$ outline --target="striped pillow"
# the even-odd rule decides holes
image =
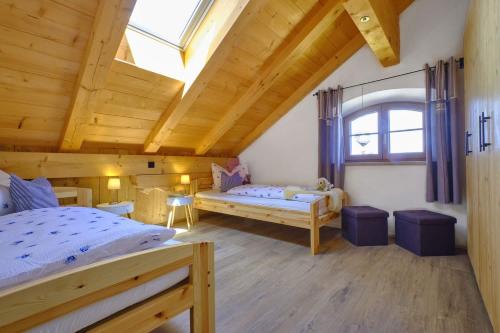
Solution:
[[[11,176],[10,192],[14,206],[16,212],[41,208],[57,207],[59,206],[58,201],[50,183],[46,178],[37,178],[31,181],[27,181],[20,178],[13,174]]]

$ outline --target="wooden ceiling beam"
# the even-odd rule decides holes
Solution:
[[[349,41],[327,62],[317,71],[311,76],[291,95],[283,102],[261,123],[240,142],[233,151],[232,155],[237,156],[260,136],[293,107],[299,102],[333,72],[360,49],[365,44],[365,40],[361,34],[358,34]]]
[[[270,0],[247,0],[239,5],[226,22],[231,25],[224,37],[217,46],[199,73],[193,81],[186,84],[162,115],[147,138],[144,145],[144,151],[150,153],[157,152],[162,145],[172,133],[174,129],[206,87],[223,63],[232,50],[233,46],[243,32],[248,24]],[[221,30],[227,30],[223,26]],[[189,72],[189,67],[185,69]]]
[[[345,0],[344,7],[351,17],[353,21],[380,62],[385,67],[391,66],[399,63],[400,59],[400,40],[399,17],[399,8],[405,8],[405,6],[396,6],[392,0]],[[406,5],[409,1],[404,1]],[[364,22],[365,17],[368,21]]]
[[[61,151],[74,151],[79,149],[84,139],[85,128],[92,118],[92,111],[95,107],[96,100],[95,96],[100,89],[104,88],[107,76],[116,54],[135,4],[136,0],[100,0],[86,49],[75,86],[62,137],[61,136],[59,147]]]
[[[326,0],[328,1],[318,2],[298,24],[264,64],[251,85],[239,98],[224,115],[214,128],[205,136],[200,144],[196,149],[196,155],[203,155],[213,147],[238,121],[250,108],[279,78],[290,67],[309,45],[313,43],[327,27],[330,24],[336,20],[344,11],[342,0]],[[328,15],[332,15],[331,20],[324,20]]]

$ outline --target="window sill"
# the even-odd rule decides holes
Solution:
[[[346,162],[345,165],[348,166],[372,166],[391,165],[424,165],[427,163],[424,161],[382,161],[364,162],[360,162],[352,161],[350,162]]]

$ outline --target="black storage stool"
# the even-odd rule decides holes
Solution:
[[[365,246],[388,245],[388,224],[387,220],[389,213],[383,210],[382,210],[368,206],[350,206],[342,208],[342,236],[357,246]]]
[[[425,210],[407,210],[403,211],[394,211],[395,221],[396,244],[420,256],[432,256],[455,255],[455,233],[454,226],[456,222],[456,218],[447,215]]]

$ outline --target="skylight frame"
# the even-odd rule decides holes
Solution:
[[[153,32],[136,25],[132,24],[129,21],[128,27],[132,30],[142,34],[147,37],[152,38],[160,42],[164,43],[181,51],[184,51],[193,37],[194,33],[198,28],[201,23],[208,12],[212,5],[215,0],[200,0],[182,31],[180,40],[178,44],[168,40],[159,36]]]

